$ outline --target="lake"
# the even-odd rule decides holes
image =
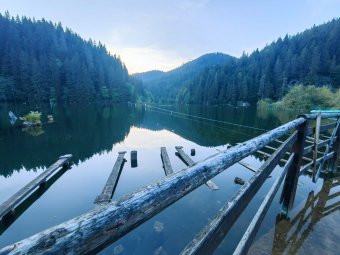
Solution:
[[[19,241],[47,228],[51,227],[91,210],[95,207],[94,200],[101,192],[111,171],[119,151],[127,151],[125,163],[112,199],[118,198],[165,177],[160,154],[160,147],[166,146],[174,171],[179,171],[187,167],[175,154],[175,146],[183,146],[183,150],[190,155],[190,150],[195,148],[196,154],[192,158],[196,163],[226,148],[226,144],[234,145],[259,135],[294,118],[292,113],[268,111],[254,107],[244,108],[236,108],[225,106],[158,106],[161,108],[150,108],[143,105],[74,105],[70,106],[1,104],[0,112],[0,203],[4,202],[12,195],[56,161],[60,155],[72,154],[72,168],[66,171],[60,171],[49,180],[45,187],[34,192],[17,208],[13,220],[0,221],[0,247]],[[289,213],[287,220],[280,217],[281,206],[278,202],[282,186],[277,194],[263,222],[249,254],[338,254],[340,233],[338,229],[340,217],[339,210],[339,179],[325,180],[319,179],[315,185],[308,176],[300,176],[294,208]],[[241,186],[234,183],[234,178],[239,177],[247,181],[254,173],[237,164],[212,179],[220,189],[213,192],[203,185],[103,250],[99,254],[178,254]],[[231,254],[278,174],[283,166],[278,166],[260,190],[218,247],[215,254]],[[43,127],[34,129],[23,129],[16,125],[12,127],[9,122],[8,113],[11,109],[17,116],[22,116],[32,110],[42,111]],[[248,156],[244,161],[258,168],[265,161],[261,155]],[[132,167],[129,154],[133,149],[138,151],[138,167]],[[53,115],[54,123],[47,123],[47,115]],[[174,114],[178,112],[186,115]]]

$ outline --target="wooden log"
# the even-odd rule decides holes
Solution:
[[[118,156],[111,172],[103,189],[101,194],[95,199],[94,203],[98,205],[102,205],[111,202],[111,199],[114,192],[118,183],[119,178],[125,162],[124,156],[126,152],[127,151],[122,151],[121,153],[120,151]]]
[[[63,167],[72,156],[73,155],[69,154],[68,155],[60,156],[58,160],[42,173],[29,183],[17,192],[6,201],[2,204],[0,206],[0,219],[12,210],[28,195],[41,184],[46,181],[48,177],[49,177],[55,172],[58,170],[62,169]]]
[[[168,176],[156,183],[147,186],[106,205],[96,208],[82,215],[36,234],[17,243],[6,246],[0,250],[0,255],[27,254],[89,254],[99,250],[117,240],[181,198],[215,176],[233,165],[240,160],[252,154],[257,150],[286,134],[290,130],[307,121],[301,117],[286,124],[265,133],[261,135],[213,156],[188,168]]]
[[[242,255],[247,253],[253,241],[268,210],[287,172],[293,161],[294,153],[290,155],[290,156],[287,162],[284,167],[283,171],[280,173],[278,178],[277,178],[267,194],[264,200],[252,220],[238,245],[234,251],[233,255]]]
[[[171,174],[173,173],[173,169],[168,155],[167,151],[165,147],[161,147],[161,157],[163,164],[163,166],[165,173],[166,176]]]
[[[279,147],[259,169],[252,177],[249,181],[247,181],[225,206],[221,208],[215,216],[195,237],[191,243],[187,245],[181,253],[181,255],[198,254],[212,254],[215,249],[223,239],[238,218],[265,181],[275,167],[278,163],[280,159],[296,140],[298,135],[295,131],[286,141],[286,142]]]
[[[181,149],[184,147],[180,146],[176,146],[175,148],[179,154],[181,159],[189,166],[192,166],[196,163]],[[212,190],[217,190],[219,189],[217,185],[211,180],[208,180],[205,184]]]

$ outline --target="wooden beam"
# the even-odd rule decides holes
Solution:
[[[320,172],[321,172],[325,162],[326,162],[326,160],[325,156],[327,156],[329,152],[330,149],[333,149],[333,139],[336,135],[338,131],[340,128],[340,120],[335,124],[337,124],[335,128],[334,128],[330,139],[328,144],[327,145],[324,153],[324,157],[322,159],[318,168],[316,172],[313,172],[313,176],[312,178],[313,182],[316,182],[319,177]],[[334,151],[333,152],[334,154]],[[336,155],[336,152],[335,153]]]
[[[274,198],[274,197],[278,190],[287,172],[293,161],[294,153],[290,155],[290,156],[283,170],[273,184],[259,208],[253,219],[249,225],[242,238],[238,245],[234,251],[233,255],[246,255],[259,229],[262,222]]]
[[[250,180],[246,182],[236,194],[230,199],[226,205],[219,210],[215,216],[195,237],[191,243],[187,245],[181,253],[181,255],[198,254],[212,254],[215,249],[223,239],[238,218],[273,170],[279,162],[280,158],[284,156],[286,151],[293,145],[297,138],[297,132],[294,132],[286,141],[286,142],[279,147],[277,151],[274,152],[252,177]]]
[[[101,194],[95,199],[94,203],[98,205],[101,205],[109,203],[115,190],[119,180],[120,174],[126,161],[124,157],[126,151],[122,151],[121,153],[120,151],[118,156],[111,172],[103,189]]]
[[[338,122],[335,122],[331,123],[323,125],[320,126],[320,133],[326,131],[335,127],[336,127],[337,123]]]
[[[72,156],[71,154],[66,154],[68,155],[61,156],[58,160],[42,173],[29,183],[17,192],[6,201],[2,204],[0,206],[0,219],[7,214],[17,206],[28,195],[40,185],[46,182],[47,178],[52,175],[52,174],[58,170],[62,169],[67,162]]]
[[[238,163],[243,166],[252,171],[252,172],[256,172],[259,170],[253,167],[249,164],[243,161],[239,161]]]
[[[182,160],[189,166],[192,166],[196,163],[181,149],[184,147],[180,146],[176,146],[175,148],[179,154]],[[212,190],[217,190],[219,189],[217,185],[211,180],[208,180],[205,184]]]
[[[210,157],[203,161],[198,163],[191,167],[174,173],[166,177],[160,181],[146,186],[117,200],[110,203],[94,209],[84,214],[58,225],[45,230],[23,240],[0,249],[0,254],[89,254],[102,249],[123,236],[186,195],[218,174],[224,171],[237,162],[252,154],[257,150],[288,133],[292,129],[307,121],[301,117],[234,147]]]
[[[165,147],[161,147],[161,157],[163,165],[163,166],[165,173],[166,176],[171,174],[173,173],[173,169],[168,155],[167,151]]]

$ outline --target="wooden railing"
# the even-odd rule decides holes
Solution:
[[[86,254],[98,251],[117,240],[184,196],[226,169],[250,155],[258,152],[266,146],[279,142],[280,146],[271,153],[266,153],[268,158],[265,162],[229,201],[183,251],[182,254],[202,254],[211,253],[225,236],[254,196],[279,162],[284,162],[285,164],[281,173],[274,183],[249,226],[235,251],[235,254],[245,254],[248,250],[275,195],[284,179],[284,185],[280,200],[283,205],[283,212],[287,213],[293,205],[298,179],[301,174],[312,173],[315,182],[321,174],[335,173],[339,161],[340,151],[340,142],[339,113],[304,114],[292,121],[252,139],[230,148],[178,172],[169,175],[159,182],[152,184],[112,202],[98,206],[89,212],[56,226],[41,232],[19,242],[8,246],[0,250],[0,254]],[[333,128],[331,136],[325,139],[320,139],[322,133]],[[321,125],[322,119],[336,118],[334,122]],[[316,120],[316,127],[310,127],[310,123]],[[282,142],[282,137],[289,137]],[[327,171],[323,170],[328,163]],[[309,158],[310,154],[315,155]],[[288,155],[288,159],[283,158]]]

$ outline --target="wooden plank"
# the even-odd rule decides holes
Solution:
[[[21,202],[22,202],[24,198],[40,185],[46,181],[48,177],[58,170],[62,169],[62,168],[72,156],[71,154],[66,154],[68,155],[61,156],[58,160],[42,173],[25,186],[17,192],[6,201],[2,204],[0,206],[0,219],[7,214],[12,210]]]
[[[337,123],[336,127],[334,128],[329,142],[326,147],[324,154],[324,156],[321,161],[319,166],[316,172],[314,170],[312,179],[314,183],[315,182],[318,180],[320,172],[321,172],[324,164],[327,160],[326,161],[326,157],[328,154],[330,149],[332,149],[333,143],[333,139],[336,135],[338,131],[340,128],[340,119]],[[334,150],[333,153],[334,155]]]
[[[281,158],[297,139],[297,132],[294,132],[286,141],[286,142],[279,147],[277,151],[274,152],[252,177],[249,181],[247,181],[225,206],[221,208],[215,216],[195,237],[190,244],[187,245],[181,253],[182,255],[197,254],[212,254],[215,249],[223,239],[238,218],[265,181],[272,171],[276,166]]]
[[[183,160],[188,166],[192,166],[196,163],[181,149],[184,147],[180,146],[176,146],[175,148],[179,154],[180,156]],[[212,190],[217,190],[219,189],[217,185],[211,180],[208,180],[205,184]]]
[[[256,153],[258,153],[267,157],[267,158],[271,156],[271,154],[264,152],[260,150],[256,151]],[[285,159],[280,159],[281,162],[285,163],[288,161]]]
[[[252,154],[257,150],[288,133],[292,129],[307,121],[301,117],[236,146],[208,158],[186,169],[174,173],[166,177],[160,181],[146,186],[115,201],[103,206],[94,209],[68,221],[40,232],[23,240],[0,249],[0,254],[87,254],[94,253],[120,238],[143,223],[203,184],[215,176],[224,171],[237,162]]]
[[[252,171],[252,172],[256,172],[259,170],[253,167],[249,164],[243,161],[239,161],[238,163],[243,166]]]
[[[277,148],[275,148],[270,146],[266,146],[264,147],[275,151]],[[312,159],[305,157],[304,157],[301,159],[308,161],[312,161]],[[290,152],[286,152],[287,155],[291,155],[291,153]],[[323,141],[324,142],[320,143],[318,144],[322,144],[325,142]]]
[[[168,155],[167,151],[165,147],[161,147],[161,157],[163,164],[163,166],[165,173],[166,176],[171,174],[173,173],[173,169]]]
[[[300,175],[304,174],[307,171],[313,166],[314,162],[312,161],[302,166],[300,170]],[[334,152],[332,152],[328,153],[324,158],[325,158],[326,161],[330,159],[333,156]],[[323,158],[323,157],[321,157],[317,159],[316,162],[317,166],[320,163]]]
[[[274,197],[278,190],[287,172],[293,161],[294,153],[290,155],[290,156],[283,170],[273,184],[266,196],[252,220],[238,245],[234,251],[233,255],[242,255],[247,253],[253,241],[268,210],[274,198]]]
[[[118,156],[111,172],[103,189],[101,194],[95,199],[94,203],[98,205],[102,205],[111,202],[111,199],[117,185],[119,178],[121,172],[124,164],[126,161],[124,157],[126,151],[122,151],[121,153],[120,151]]]
[[[323,125],[320,126],[320,133],[326,131],[330,129],[334,129],[332,128],[336,127],[337,123],[336,122],[332,122],[334,123],[331,123]]]

